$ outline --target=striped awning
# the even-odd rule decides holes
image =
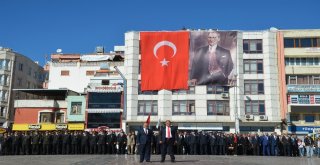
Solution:
[[[88,113],[118,113],[123,112],[123,109],[87,109],[88,111]]]

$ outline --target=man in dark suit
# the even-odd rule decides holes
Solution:
[[[148,129],[148,123],[144,123],[142,128],[139,131],[138,129],[137,142],[138,146],[139,144],[140,158],[140,163],[141,163],[145,160],[147,161],[145,162],[150,162],[151,142],[153,134],[152,130],[150,129]]]
[[[171,162],[175,162],[175,158],[173,150],[173,145],[177,143],[176,138],[177,140],[177,132],[176,128],[172,127],[171,125],[171,121],[169,120],[166,121],[166,125],[165,127],[161,129],[160,133],[161,135],[161,139],[160,143],[162,144],[161,158],[161,162],[164,162],[166,154],[169,154],[171,158]]]
[[[194,81],[199,85],[205,85],[213,83],[218,84],[228,84],[228,80],[231,79],[230,74],[233,69],[233,64],[230,51],[219,46],[218,43],[220,40],[220,34],[215,31],[208,33],[208,45],[200,48],[195,51],[195,55],[192,62],[192,66],[191,70],[190,79]]]

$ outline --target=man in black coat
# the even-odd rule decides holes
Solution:
[[[106,146],[107,140],[106,142],[107,136],[107,134],[106,136],[104,131],[100,131],[98,137],[97,135],[97,139],[98,153],[101,154],[105,154],[106,152]]]
[[[184,143],[185,139],[184,140],[183,132],[180,132],[178,136],[177,143],[177,153],[178,155],[182,155],[183,153],[183,149],[184,145],[183,147]]]
[[[31,141],[31,137],[28,132],[26,132],[23,134],[22,141],[22,154],[25,155],[29,155],[31,150],[30,151]]]
[[[57,130],[53,136],[52,134],[52,154],[60,154],[61,139],[62,137],[61,135]]]
[[[51,147],[50,147],[52,140],[52,136],[48,133],[50,132],[46,131],[44,137],[43,135],[42,150],[42,154],[47,155],[51,154],[50,153],[50,151]]]
[[[75,130],[72,134],[71,139],[72,150],[72,154],[78,154],[79,153],[78,142],[78,136],[76,131]]]
[[[34,133],[31,139],[32,147],[32,154],[36,155],[40,153],[39,152],[41,141],[40,136],[37,131],[35,132]]]
[[[177,132],[176,128],[171,126],[171,121],[169,120],[166,121],[166,125],[165,127],[161,129],[160,133],[161,135],[161,139],[160,143],[162,144],[161,161],[162,162],[166,161],[165,160],[166,154],[169,154],[171,159],[171,162],[175,162],[175,158],[173,149],[173,145],[177,143],[176,138],[177,140]]]
[[[88,147],[89,143],[89,137],[87,133],[88,132],[83,132],[83,134],[81,138],[81,154],[88,154],[89,150],[89,145]]]
[[[216,139],[215,135],[211,132],[209,136],[209,141],[210,147],[211,155],[216,155],[215,144]]]
[[[153,133],[151,129],[148,129],[148,123],[144,123],[142,128],[138,130],[137,141],[138,146],[139,144],[140,158],[140,163],[144,161],[145,160],[146,162],[150,162],[150,154],[152,137]]]
[[[62,137],[62,154],[69,154],[70,152],[71,141],[71,137],[70,135],[66,130],[64,134]]]
[[[90,154],[96,154],[97,149],[97,145],[98,137],[96,134],[96,132],[92,132],[92,134],[91,134],[89,142],[90,146]]]
[[[205,155],[207,154],[208,142],[208,138],[204,131],[200,132],[199,138],[200,150],[200,155]]]
[[[17,155],[21,154],[20,153],[21,145],[22,142],[21,137],[19,133],[20,132],[15,132],[13,137],[12,138],[12,154]]]

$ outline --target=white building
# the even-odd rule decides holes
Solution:
[[[48,64],[49,68],[49,73],[48,86],[47,84],[48,89],[69,89],[75,91],[79,93],[85,93],[91,78],[94,76],[95,72],[103,68],[109,68],[114,71],[114,66],[123,66],[123,51],[118,50],[117,52],[104,53],[103,48],[97,47],[96,52],[91,54],[82,54],[84,55],[76,54],[55,54],[51,55],[51,60]]]
[[[231,132],[235,132],[235,122],[236,116],[235,110],[238,112],[240,121],[240,132],[264,131],[269,132],[278,130],[281,121],[280,117],[279,92],[276,32],[265,30],[263,31],[237,31],[236,59],[235,60],[237,84],[236,87],[220,86],[190,86],[189,91],[170,91],[166,90],[147,92],[140,92],[139,81],[141,79],[139,66],[141,57],[139,47],[139,32],[129,32],[125,34],[125,76],[128,82],[127,95],[127,118],[126,120],[129,130],[135,129],[146,121],[148,114],[151,113],[151,122],[154,127],[160,117],[161,121],[170,120],[181,130],[215,130]],[[217,113],[211,114],[211,109],[215,109]]]

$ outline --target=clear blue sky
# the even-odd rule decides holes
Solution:
[[[124,45],[124,33],[128,31],[151,30],[177,30],[183,27],[194,29],[203,29],[240,30],[263,30],[272,27],[276,27],[280,29],[311,29],[320,28],[320,15],[319,10],[320,4],[320,0],[232,0],[150,0],[37,0],[0,0],[0,46],[9,47],[20,53],[44,64],[45,56],[55,52],[57,48],[62,48],[64,53],[89,53],[94,51],[95,46],[102,45],[108,51],[113,50],[114,45]]]

